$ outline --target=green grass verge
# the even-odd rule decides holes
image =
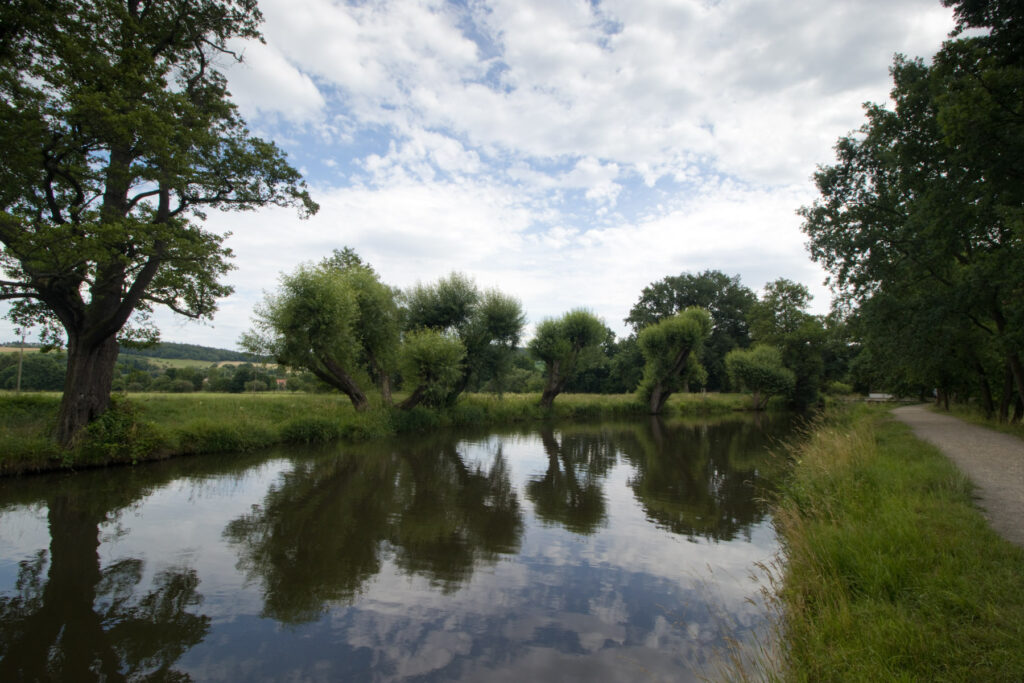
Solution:
[[[441,411],[421,407],[407,412],[378,406],[358,414],[344,396],[333,394],[258,393],[254,394],[203,394],[132,394],[128,397],[115,396],[112,409],[88,429],[77,449],[64,452],[50,439],[60,398],[56,393],[20,394],[0,393],[0,475],[154,460],[177,455],[253,450],[280,444],[367,440],[400,433],[421,432],[451,426],[489,426],[548,419],[569,420],[600,420],[644,414],[645,406],[632,395],[559,395],[551,412],[539,409],[539,394],[508,394],[503,397],[480,394],[462,396],[455,406]],[[749,400],[743,395],[688,394],[672,396],[666,411],[667,416],[710,415],[745,409]]]
[[[938,450],[913,438],[908,428],[888,417],[884,408],[855,407],[830,423],[821,425],[797,451],[793,477],[780,496],[775,517],[784,548],[784,573],[778,593],[784,644],[780,677],[787,681],[1024,681],[1024,551],[995,535],[971,501],[971,485]]]
[[[957,417],[969,422],[994,429],[1024,439],[1024,422],[1012,423],[999,422],[998,420],[986,418],[983,411],[980,407],[973,405],[951,404],[949,412]],[[931,409],[941,412],[945,412],[933,405]]]

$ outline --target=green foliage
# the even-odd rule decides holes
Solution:
[[[749,315],[757,300],[755,294],[740,282],[739,276],[729,276],[717,270],[708,270],[695,274],[684,273],[678,276],[669,276],[644,288],[639,300],[631,309],[625,321],[638,333],[645,327],[691,307],[699,307],[708,310],[712,319],[712,331],[702,348],[698,361],[708,371],[707,389],[716,391],[728,388],[724,357],[733,348],[744,348],[750,344],[748,321]]]
[[[61,442],[69,445],[84,423],[106,410],[116,341],[150,343],[157,337],[149,316],[157,305],[192,318],[208,318],[231,288],[223,282],[231,253],[221,237],[202,228],[207,209],[246,210],[268,205],[298,206],[305,215],[317,210],[297,172],[274,145],[251,135],[229,98],[225,76],[216,66],[237,57],[230,47],[236,39],[258,39],[261,16],[253,0],[197,0],[193,2],[94,0],[43,1],[12,0],[1,7],[0,146],[6,159],[0,168],[0,268],[5,274],[0,297],[14,301],[9,317],[18,325],[41,325],[47,343],[67,338],[71,371],[57,430]]]
[[[55,353],[26,352],[22,360],[21,389],[27,391],[59,391],[63,389],[67,358],[64,354]],[[0,354],[0,388],[7,389],[15,389],[17,382],[17,368],[19,361],[19,352]]]
[[[255,310],[254,330],[243,337],[240,343],[252,353],[271,356],[284,365],[309,370],[319,379],[344,392],[358,409],[366,409],[367,399],[361,386],[363,374],[373,372],[379,377],[388,377],[397,362],[398,314],[394,292],[380,281],[372,269],[360,263],[345,266],[345,251],[337,253],[317,266],[300,266],[294,274],[282,276],[278,293],[266,296],[264,303]]]
[[[99,436],[99,446],[90,451],[88,459],[75,450],[66,453],[50,436],[60,399],[54,394],[13,395],[0,393],[0,475],[158,459],[170,456],[255,450],[285,443],[321,443],[336,439],[348,442],[382,438],[397,433],[453,426],[491,426],[543,420],[604,420],[645,415],[649,409],[633,395],[565,395],[550,412],[538,407],[538,394],[507,395],[502,399],[492,395],[466,394],[455,406],[438,408],[419,407],[408,412],[382,407],[356,413],[346,398],[334,393],[309,394],[277,392],[250,394],[136,394],[123,401],[136,416],[130,420],[119,418]],[[738,395],[692,395],[674,395],[665,408],[665,414],[704,415],[727,413],[741,409],[745,397]]]
[[[546,372],[546,380],[541,403],[545,407],[549,409],[556,395],[561,392],[567,382],[575,376],[578,370],[578,362],[586,350],[593,349],[601,342],[607,339],[609,332],[603,322],[591,312],[583,309],[575,309],[556,319],[547,319],[538,324],[534,337],[527,345],[531,355],[545,364]]]
[[[292,419],[281,427],[281,436],[287,443],[326,443],[338,440],[341,436],[342,431],[340,422],[335,418],[320,416],[308,416]]]
[[[806,311],[811,298],[810,293],[806,286],[784,278],[780,278],[767,284],[764,293],[751,312],[750,318],[751,336],[755,341],[771,344],[780,344],[790,335],[795,334],[810,316]]]
[[[249,355],[242,352],[190,344],[162,342],[153,346],[144,348],[121,348],[119,358],[123,359],[133,356],[166,359],[182,359],[211,362],[232,361],[242,361],[249,360]]]
[[[113,396],[111,402],[111,406],[105,413],[86,427],[78,444],[74,456],[70,453],[65,454],[65,459],[68,464],[72,462],[83,465],[92,465],[114,463],[135,463],[160,449],[165,444],[163,436],[152,422],[144,420],[137,405],[118,396]]]
[[[463,363],[467,352],[461,341],[434,330],[426,329],[406,333],[401,351],[400,368],[407,384],[412,387],[416,401],[408,404],[411,408],[421,401],[428,405],[437,406],[445,404],[450,393],[463,376]]]
[[[1015,3],[971,1],[946,3],[956,7],[960,29],[987,27],[987,31],[964,33],[946,43],[929,63],[897,57],[892,67],[894,107],[867,105],[865,125],[856,133],[838,140],[836,165],[821,168],[814,178],[821,196],[814,205],[801,210],[812,256],[830,272],[832,284],[842,296],[865,310],[859,325],[874,378],[890,383],[881,387],[898,389],[917,384],[980,397],[991,414],[998,398],[1003,419],[1014,396],[1024,396],[1024,270],[1019,266],[1024,260],[1024,188],[1018,180],[1024,172],[1024,78],[1020,10]],[[1008,368],[1014,391],[999,391]],[[893,321],[897,320],[903,343],[893,344]]]
[[[854,393],[854,388],[849,384],[837,381],[833,381],[828,383],[828,384],[825,388],[826,393],[832,396],[844,396]]]
[[[341,251],[335,250],[332,256],[321,263],[323,269],[340,273],[353,293],[357,310],[357,317],[353,324],[353,330],[359,342],[361,358],[360,363],[369,369],[378,379],[383,388],[390,386],[390,375],[396,369],[400,330],[400,314],[397,302],[397,292],[383,283],[370,265],[363,262],[355,251],[347,247]]]
[[[417,405],[408,409],[395,412],[392,416],[392,423],[396,433],[424,433],[438,428],[441,424],[441,418],[437,411],[422,405]]]
[[[753,392],[753,409],[763,410],[771,396],[788,396],[793,392],[796,381],[794,373],[783,366],[782,355],[776,347],[760,345],[749,349],[735,349],[726,356],[725,363],[731,378],[736,386],[743,387]]]
[[[781,278],[767,284],[763,295],[751,312],[751,336],[755,343],[775,346],[781,352],[783,364],[794,373],[794,386],[787,393],[792,407],[798,410],[806,410],[818,400],[819,390],[824,377],[824,352],[826,341],[826,332],[821,319],[806,312],[811,296],[805,285]]]
[[[500,384],[502,376],[510,370],[514,351],[518,343],[525,320],[521,304],[517,299],[496,290],[481,292],[470,278],[457,272],[430,285],[418,284],[405,293],[405,329],[411,331],[428,329],[454,336],[462,342],[465,350],[465,360],[462,377],[451,389],[445,400],[449,404],[453,404],[458,395],[467,388],[474,379],[479,383],[488,379],[497,379]]]
[[[646,362],[643,379],[638,390],[641,400],[650,403],[651,413],[660,413],[669,395],[684,388],[688,382],[701,379],[704,374],[697,360],[697,354],[711,330],[711,316],[705,309],[691,308],[643,329],[638,336],[638,343]]]

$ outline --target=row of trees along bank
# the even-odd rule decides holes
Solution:
[[[815,177],[821,199],[801,211],[812,257],[830,271],[833,288],[854,311],[855,333],[863,346],[860,367],[878,385],[903,393],[935,387],[941,400],[977,398],[990,418],[1017,419],[1024,415],[1024,87],[1024,6],[1015,0],[943,0],[956,11],[957,29],[930,62],[897,56],[892,67],[892,105],[866,104],[866,124],[836,144],[837,164],[821,167]]]
[[[237,39],[259,39],[262,16],[254,0],[214,0],[131,2],[120,0],[10,0],[0,5],[0,142],[5,161],[0,166],[0,299],[12,301],[10,317],[20,329],[41,326],[43,341],[67,344],[67,366],[55,435],[60,443],[70,447],[82,428],[108,410],[119,342],[149,342],[158,336],[149,316],[158,305],[190,318],[211,318],[218,299],[232,293],[223,278],[231,267],[224,237],[203,229],[208,210],[249,210],[271,205],[296,207],[303,217],[318,211],[299,173],[273,143],[252,136],[231,100],[220,65],[241,59],[231,46]],[[407,295],[401,319],[366,317],[375,297],[388,307],[388,289],[360,269],[310,267],[287,278],[278,297],[265,301],[250,341],[338,386],[360,405],[365,405],[365,389],[352,368],[365,367],[387,397],[391,373],[399,370],[411,388],[410,402],[451,402],[484,367],[507,362],[520,330],[518,302],[498,293],[479,293],[457,276]],[[700,379],[711,389],[729,384],[725,355],[750,340],[728,326],[735,320],[695,296],[659,301],[655,293],[651,309],[633,321],[636,338],[620,344],[618,379],[627,385],[640,380],[645,352],[652,363],[684,379],[644,377],[653,397]],[[643,343],[641,328],[672,315],[689,316],[690,325],[705,326],[684,310],[694,304],[711,312],[710,334],[691,346],[668,361],[660,338]],[[792,332],[782,332],[780,352],[794,374],[794,400],[805,404],[826,373],[818,369],[822,356],[797,345]],[[574,382],[603,380],[579,362],[592,352],[576,338],[551,367],[550,386],[569,390]],[[337,292],[314,326],[301,330],[301,291]],[[348,340],[330,350],[312,343],[323,338]],[[387,343],[398,331],[404,340],[403,353]],[[567,364],[577,371],[564,377]]]
[[[772,395],[786,396],[796,408],[805,408],[815,401],[824,382],[845,377],[851,350],[836,316],[811,316],[806,310],[810,298],[806,287],[783,279],[768,284],[761,300],[737,278],[714,271],[669,277],[646,288],[627,319],[637,331],[620,342],[602,320],[582,307],[539,323],[526,349],[533,364],[517,349],[526,319],[518,299],[497,290],[481,291],[472,280],[458,273],[403,291],[390,287],[348,247],[315,264],[307,264],[281,277],[280,286],[256,308],[253,328],[240,342],[249,352],[292,368],[304,370],[347,395],[358,411],[369,407],[368,387],[376,385],[385,403],[392,403],[392,386],[400,383],[408,395],[399,405],[406,410],[418,405],[451,406],[466,389],[523,387],[511,377],[540,372],[541,397],[541,405],[549,409],[560,392],[580,389],[616,393],[636,391],[653,415],[661,412],[670,394],[699,387],[749,389],[754,393],[752,408],[761,409]]]

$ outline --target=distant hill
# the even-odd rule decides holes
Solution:
[[[150,348],[138,349],[121,347],[120,355],[140,356],[152,358],[171,359],[184,359],[213,362],[232,361],[251,361],[251,356],[241,352],[197,345],[166,342],[162,342]]]

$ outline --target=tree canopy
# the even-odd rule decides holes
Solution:
[[[0,266],[7,277],[0,282],[0,298],[15,301],[11,316],[18,324],[44,323],[50,337],[67,338],[69,362],[56,436],[67,445],[82,426],[107,408],[118,339],[152,339],[156,332],[145,323],[153,306],[163,306],[190,318],[210,317],[219,299],[232,291],[221,279],[230,268],[222,237],[201,227],[207,209],[247,210],[270,204],[298,206],[304,215],[317,210],[298,173],[274,144],[251,135],[229,97],[219,63],[240,59],[228,46],[236,38],[258,38],[262,18],[254,0],[149,0],[11,0],[0,9],[0,147],[5,151],[0,173]]]
[[[544,363],[546,370],[546,380],[541,399],[541,406],[547,408],[551,407],[555,398],[563,389],[567,381],[575,375],[580,355],[585,349],[594,348],[606,338],[606,327],[598,317],[589,311],[582,309],[575,309],[556,319],[547,319],[538,324],[534,337],[528,345],[531,355]]]
[[[688,381],[704,379],[704,373],[697,359],[700,347],[711,332],[711,316],[705,309],[693,307],[645,328],[638,335],[638,343],[646,361],[643,379],[638,390],[642,399],[647,403],[651,414],[661,413],[667,400],[671,394],[683,388]]]
[[[336,252],[333,256],[314,266],[301,266],[292,274],[282,276],[279,291],[266,295],[264,302],[254,311],[254,330],[243,337],[240,343],[256,355],[269,355],[282,364],[311,371],[318,378],[346,394],[358,410],[365,410],[369,404],[363,385],[371,372],[379,377],[385,399],[390,400],[390,374],[397,363],[399,339],[398,314],[394,291],[379,281],[374,271],[350,252]]]
[[[788,395],[793,392],[796,381],[794,373],[783,365],[782,353],[776,347],[763,345],[747,349],[735,349],[726,356],[725,364],[736,385],[750,390],[753,394],[753,409],[762,411],[770,398],[776,395]]]
[[[711,314],[712,326],[711,335],[702,347],[700,361],[708,374],[707,385],[710,390],[723,390],[728,388],[728,377],[724,364],[724,357],[731,349],[749,347],[750,341],[748,317],[757,299],[753,291],[741,283],[739,276],[729,276],[718,270],[706,270],[697,274],[683,273],[677,276],[668,276],[644,288],[638,301],[634,304],[625,320],[637,334],[646,326],[694,306],[706,309]]]
[[[874,358],[891,357],[897,352],[922,381],[940,387],[952,380],[936,373],[952,362],[975,369],[977,387],[991,386],[985,360],[989,348],[1001,357],[1018,397],[1024,395],[1024,267],[1024,72],[1020,9],[1016,2],[947,2],[956,8],[960,30],[979,27],[988,31],[966,34],[946,43],[930,64],[897,56],[892,69],[894,107],[866,105],[867,121],[859,131],[837,142],[837,164],[820,168],[814,179],[822,197],[801,211],[812,257],[829,269],[833,286],[845,299],[862,306],[871,301],[875,314],[863,318],[867,326],[893,318],[880,312],[902,309],[901,319],[918,327],[914,349],[868,348]],[[944,364],[930,364],[945,341],[954,342],[959,350],[950,349]],[[883,341],[886,334],[869,334],[867,340]],[[966,333],[972,327],[982,336]]]
[[[466,350],[462,376],[449,393],[446,402],[451,403],[468,387],[472,379],[486,373],[492,376],[504,372],[511,364],[512,354],[519,341],[526,320],[518,299],[494,289],[481,292],[471,278],[459,273],[453,273],[431,284],[418,284],[405,292],[403,299],[405,310],[405,330],[410,331],[429,329],[458,339]]]

